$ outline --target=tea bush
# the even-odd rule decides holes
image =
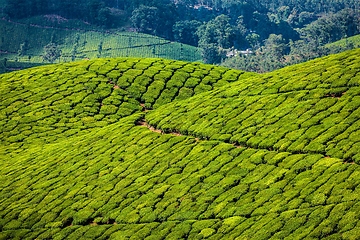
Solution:
[[[0,239],[122,239],[195,239],[199,238],[222,239],[295,239],[299,238],[356,239],[360,237],[359,226],[359,141],[359,49],[260,75],[206,65],[158,59],[103,59],[65,64],[46,66],[0,75],[0,165]],[[329,78],[344,69],[340,80]]]

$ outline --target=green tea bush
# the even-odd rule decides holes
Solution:
[[[260,75],[195,63],[189,63],[157,59],[110,59],[49,66],[1,75],[0,98],[0,173],[0,227],[2,238],[107,239],[129,238],[154,239],[204,238],[217,239],[280,239],[357,237],[358,187],[359,132],[358,91],[348,84],[333,83],[331,71],[351,71],[354,78],[358,72],[353,65],[342,65],[344,60],[358,55],[358,50]],[[352,81],[348,75],[342,73],[343,82]],[[324,67],[329,72],[323,80]]]

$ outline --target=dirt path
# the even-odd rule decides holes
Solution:
[[[150,131],[161,134],[168,134],[176,136],[190,136],[188,135],[184,135],[178,132],[169,132],[169,133],[162,131],[164,130],[158,129],[156,128],[147,123],[145,119],[142,119],[138,121],[137,120],[136,125],[139,126],[147,127]],[[199,138],[195,138],[196,142],[197,141],[201,140]]]
[[[157,129],[148,124],[145,120],[146,119],[142,119],[140,120],[136,123],[136,125],[141,126],[147,127],[150,131],[162,134],[165,134],[165,132],[161,131],[163,130]]]

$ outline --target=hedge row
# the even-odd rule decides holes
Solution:
[[[357,157],[359,153],[359,50],[344,53],[259,76],[207,65],[157,59],[108,59],[50,66],[0,75],[0,183],[0,239],[122,239],[179,239],[184,238],[237,239],[297,239],[304,238],[339,239],[360,239],[359,218],[359,168]]]
[[[174,131],[204,139],[220,140],[242,146],[265,149],[271,149],[296,153],[317,153],[333,157],[341,158],[349,162],[360,162],[360,68],[360,50],[339,54],[307,63],[291,67],[243,81],[239,81],[223,87],[215,91],[201,94],[180,102],[176,102],[163,106],[148,114],[146,118],[150,124],[166,132]]]
[[[60,138],[69,136],[90,128],[101,127],[115,122],[124,117],[143,110],[143,108],[150,109],[174,101],[188,98],[199,92],[211,90],[215,87],[238,80],[244,72],[201,64],[158,59],[123,59],[105,59],[94,61],[84,61],[76,63],[53,65],[0,75],[0,99],[1,103],[0,110],[0,140],[9,143],[30,144],[35,141],[42,142],[52,142]]]
[[[124,118],[118,122],[78,137],[74,136],[58,143],[35,147],[14,155],[11,163],[0,169],[2,186],[0,190],[0,226],[3,238],[17,236],[31,239],[52,236],[57,239],[86,237],[92,239],[125,236],[142,239],[147,237],[151,239],[160,237],[177,238],[212,237],[216,239],[232,237],[264,239],[298,236],[319,238],[341,235],[348,239],[360,234],[355,224],[358,219],[359,166],[354,164],[344,164],[338,159],[325,158],[319,154],[296,154],[258,149],[240,148],[218,141],[197,141],[191,137],[154,133],[145,127],[134,124],[142,114]]]

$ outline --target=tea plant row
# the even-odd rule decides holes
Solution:
[[[0,42],[1,60],[5,58],[7,59],[6,65],[7,69],[19,67],[25,67],[32,63],[43,63],[44,47],[51,42],[56,44],[61,51],[61,57],[55,62],[66,62],[88,58],[93,59],[101,57],[156,57],[192,61],[197,61],[201,59],[201,54],[198,48],[188,45],[170,41],[154,36],[139,33],[102,31],[94,29],[82,29],[78,27],[70,28],[45,26],[34,24],[30,24],[11,22],[4,20],[0,20],[0,34],[2,37]],[[11,36],[7,33],[11,32]]]
[[[360,171],[358,163],[359,99],[359,49],[262,75],[257,75],[203,64],[159,59],[103,59],[41,67],[0,75],[0,239],[122,239],[178,239],[185,238],[236,239],[293,239],[300,238],[333,239],[360,239],[359,217]]]
[[[242,76],[251,75],[238,71],[196,63],[191,63],[159,59],[118,58],[120,59],[105,59],[93,61],[84,61],[72,64],[66,64],[34,68],[27,71],[22,71],[1,75],[0,80],[2,84],[0,88],[1,113],[0,118],[0,140],[9,143],[53,142],[60,137],[67,137],[77,133],[81,130],[95,127],[99,127],[116,122],[121,118],[143,110],[142,104],[147,110],[176,100],[186,99],[200,92],[211,90],[215,87],[224,85],[237,80]]]
[[[105,127],[91,130],[88,134],[70,137],[54,144],[35,146],[13,156],[12,160],[2,158],[0,201],[0,219],[1,237],[6,238],[18,237],[31,239],[49,237],[56,239],[69,239],[85,237],[90,239],[128,237],[144,239],[154,239],[160,236],[167,238],[185,238],[208,237],[215,239],[238,237],[259,239],[305,237],[322,238],[326,236],[342,236],[349,239],[360,234],[357,227],[359,204],[359,166],[354,164],[344,164],[338,159],[325,158],[318,154],[299,154],[247,148],[238,148],[230,144],[217,141],[197,141],[191,137],[152,133],[147,128],[133,124],[144,114],[137,114]]]
[[[176,102],[163,106],[147,115],[146,118],[149,124],[166,132],[174,131],[205,139],[220,140],[242,146],[265,149],[271,149],[296,153],[318,153],[333,157],[341,158],[349,162],[360,162],[360,58],[360,51],[356,50],[288,68],[242,81],[238,81],[212,92],[200,94],[181,102]]]

